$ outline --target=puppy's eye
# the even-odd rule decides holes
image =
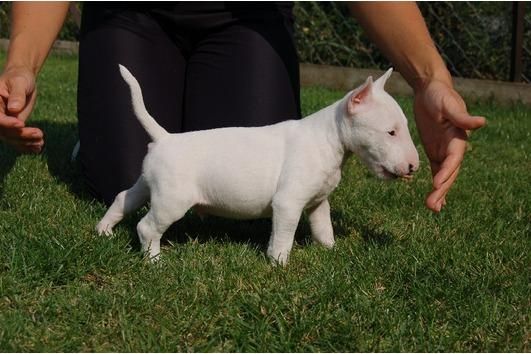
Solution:
[[[394,135],[396,134],[394,130],[390,130],[392,131],[388,131],[387,133],[392,136],[396,136]]]

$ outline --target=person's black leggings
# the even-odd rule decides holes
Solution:
[[[81,168],[91,194],[110,205],[117,193],[132,186],[140,174],[149,138],[133,114],[129,89],[119,74],[118,63],[126,66],[139,82],[142,88],[147,109],[164,128],[172,133],[231,126],[262,126],[300,117],[299,79],[298,62],[293,35],[292,3],[237,3],[209,2],[162,4],[112,4],[84,2],[80,44],[78,95],[78,108]]]

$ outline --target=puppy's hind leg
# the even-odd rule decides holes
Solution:
[[[113,227],[124,218],[124,216],[138,209],[147,202],[149,195],[149,189],[142,175],[130,189],[120,192],[115,198],[113,203],[96,227],[97,232],[101,235],[102,234],[111,235]]]
[[[158,260],[160,252],[160,240],[164,232],[175,222],[182,218],[188,210],[192,207],[194,203],[183,199],[169,198],[167,193],[164,199],[157,195],[151,195],[151,210],[142,219],[137,226],[137,230],[140,241],[142,247],[142,251],[147,253],[151,261]]]

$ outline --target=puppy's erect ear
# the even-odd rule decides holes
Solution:
[[[374,82],[375,87],[377,87],[382,90],[384,90],[385,83],[386,83],[389,78],[390,78],[393,71],[393,68],[391,68],[386,72],[379,78]]]
[[[362,85],[353,91],[348,100],[347,111],[349,115],[353,115],[359,112],[360,107],[367,103],[371,96],[373,88],[373,81],[372,76],[369,76],[363,85]]]

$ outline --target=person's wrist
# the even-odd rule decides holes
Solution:
[[[6,63],[6,64],[3,71],[4,74],[9,73],[13,73],[36,76],[35,75],[34,70],[31,65],[30,65],[26,63],[14,62],[10,62],[12,63]]]
[[[453,88],[453,81],[444,61],[440,55],[434,43],[431,40],[428,42],[417,43],[417,53],[414,55],[406,56],[401,60],[397,64],[401,73],[413,90],[415,94],[425,90],[431,82],[441,82]]]
[[[19,35],[13,34],[10,39],[4,72],[17,70],[18,71],[23,71],[31,73],[31,74],[36,77],[44,60],[43,54],[39,53],[42,52],[37,47],[32,45],[32,42],[27,40],[25,35]]]
[[[8,62],[5,67],[2,73],[2,76],[7,77],[22,77],[27,81],[27,85],[30,86],[34,85],[36,77],[35,69],[30,65],[26,63],[22,62],[18,62]]]
[[[423,70],[417,70],[410,82],[415,94],[424,91],[431,83],[435,82],[439,82],[444,84],[450,87],[453,87],[453,81],[450,73],[449,72],[444,65],[444,64],[434,68],[429,67]]]

